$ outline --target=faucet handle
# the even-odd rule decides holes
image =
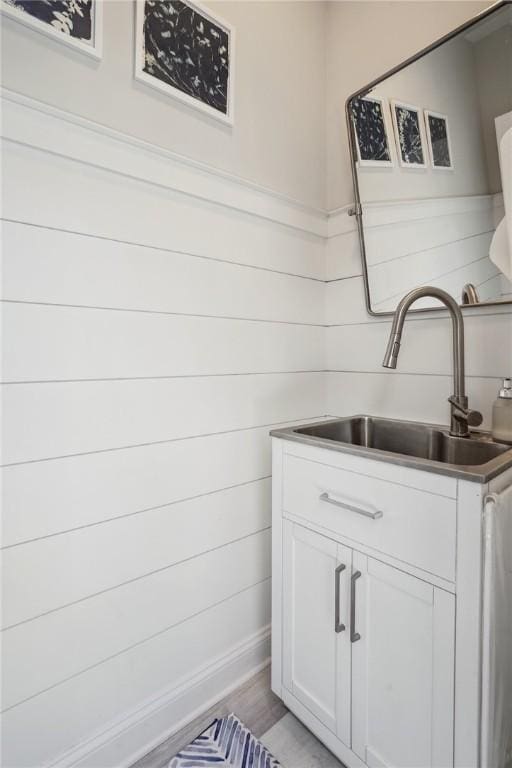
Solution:
[[[468,426],[477,427],[481,425],[483,421],[483,416],[480,411],[469,409],[466,415],[467,419]]]
[[[483,421],[483,416],[479,411],[471,409],[467,407],[467,399],[466,397],[462,403],[456,396],[453,395],[448,398],[448,402],[453,406],[454,410],[453,416],[459,421],[465,422],[468,426],[477,427],[481,425]]]

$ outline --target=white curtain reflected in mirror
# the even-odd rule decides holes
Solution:
[[[496,120],[512,111],[512,6],[505,6],[379,83],[368,93],[354,100],[350,111],[353,125],[370,305],[373,313],[392,312],[403,295],[413,288],[428,284],[447,290],[461,305],[512,300],[512,283],[489,257],[493,235],[504,214],[502,174],[507,169],[500,169]],[[364,104],[365,98],[380,106],[379,125],[366,126],[364,120],[369,111]],[[418,303],[418,308],[436,307],[436,301],[426,298]],[[387,137],[388,152],[385,158],[376,151]]]

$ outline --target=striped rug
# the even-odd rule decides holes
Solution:
[[[233,713],[215,721],[189,745],[178,753],[170,762],[168,768],[204,768],[208,767],[245,768],[281,768],[280,764]]]

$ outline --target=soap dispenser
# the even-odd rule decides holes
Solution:
[[[512,444],[512,380],[506,377],[503,381],[503,385],[499,392],[498,397],[495,401],[493,406],[492,421],[492,436],[495,441]]]

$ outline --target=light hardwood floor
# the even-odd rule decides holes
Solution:
[[[185,728],[172,736],[134,764],[131,768],[164,768],[178,751],[189,743],[200,733],[217,717],[234,712],[258,739],[287,714],[288,710],[281,701],[272,692],[270,688],[270,667],[267,667],[230,695],[215,705]]]
[[[284,768],[345,768],[329,750],[315,738],[315,736],[289,711],[285,716],[278,721],[272,728],[261,737],[261,741]]]

